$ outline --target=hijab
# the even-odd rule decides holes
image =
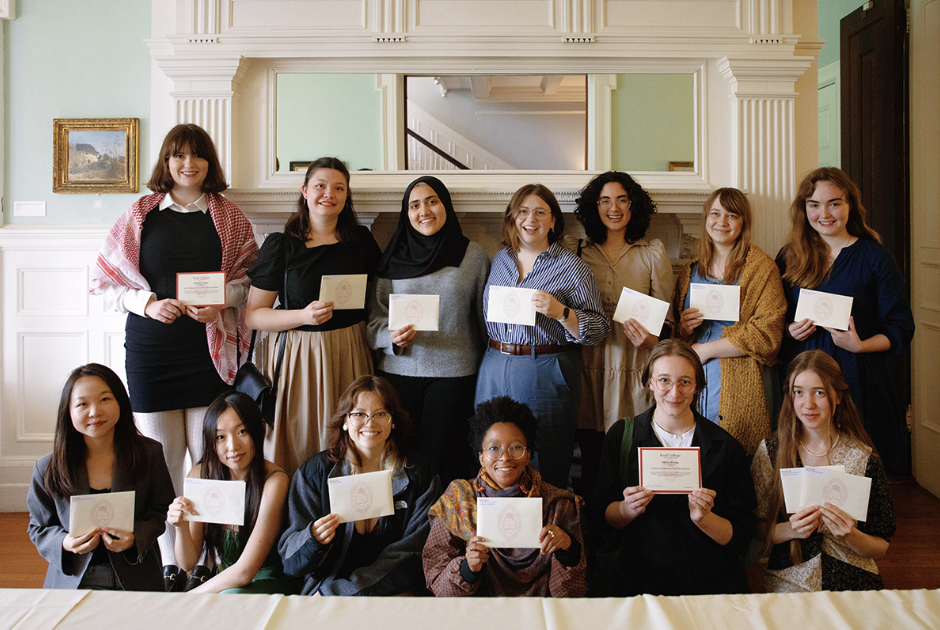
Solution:
[[[391,239],[379,264],[377,273],[378,277],[393,279],[405,279],[419,277],[433,273],[446,266],[460,266],[470,241],[463,234],[458,221],[448,189],[440,180],[432,176],[423,176],[411,182],[404,194],[397,228]],[[431,187],[440,199],[446,211],[446,221],[438,232],[430,236],[423,235],[413,227],[408,216],[409,201],[412,190],[419,184],[425,184]]]

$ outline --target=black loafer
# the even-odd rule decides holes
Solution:
[[[214,572],[204,565],[198,565],[192,571],[185,585],[184,591],[190,591],[198,587],[210,579]]]
[[[176,565],[167,565],[163,567],[165,592],[176,592],[181,591],[185,581],[186,574],[180,570]]]

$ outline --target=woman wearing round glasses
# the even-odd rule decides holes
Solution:
[[[421,568],[421,554],[429,529],[427,513],[432,504],[440,495],[440,483],[427,459],[408,450],[407,443],[411,437],[411,423],[393,387],[382,377],[363,376],[353,382],[345,391],[329,424],[330,447],[307,461],[295,474],[289,496],[290,525],[277,546],[287,573],[304,579],[303,595],[366,595],[387,596],[424,591],[424,580]],[[393,515],[342,523],[330,508],[329,479],[390,469],[394,511]]]
[[[695,351],[685,342],[673,339],[660,342],[652,351],[642,377],[656,399],[653,407],[633,419],[617,421],[604,440],[600,472],[591,508],[595,523],[601,523],[610,542],[621,542],[614,575],[607,576],[608,583],[601,585],[612,596],[630,596],[640,594],[672,595],[749,592],[743,562],[755,525],[756,500],[745,451],[732,436],[694,410],[704,379],[704,371]],[[701,487],[689,494],[660,494],[639,485],[638,451],[642,447],[699,448]]]
[[[473,480],[454,480],[430,511],[431,531],[424,549],[423,559],[428,588],[437,596],[506,596],[577,597],[586,594],[586,564],[579,521],[578,499],[574,494],[546,483],[530,464],[531,452],[529,445],[535,444],[538,423],[528,406],[506,397],[498,397],[480,404],[470,421],[471,443],[481,465],[479,475]],[[539,535],[540,547],[529,549],[486,547],[486,540],[477,534],[477,497],[540,497],[542,501],[542,528]]]
[[[610,171],[596,176],[581,190],[576,203],[575,215],[583,226],[587,239],[577,241],[575,251],[590,267],[596,279],[606,318],[612,319],[624,287],[666,302],[671,302],[674,288],[672,264],[660,239],[645,240],[645,235],[656,207],[649,194],[626,173]],[[651,406],[652,396],[640,377],[650,351],[659,340],[658,336],[647,331],[632,317],[621,324],[612,324],[611,332],[601,345],[581,347],[582,371],[582,392],[577,425],[582,456],[582,477],[586,488],[592,488],[603,435],[618,419],[638,414]],[[667,338],[671,336],[673,317],[670,309],[661,336]]]

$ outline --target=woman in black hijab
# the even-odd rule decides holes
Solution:
[[[434,460],[443,482],[472,475],[476,470],[471,458],[465,454],[468,430],[467,419],[472,415],[477,372],[487,337],[482,308],[482,296],[489,270],[489,258],[481,246],[463,236],[447,187],[435,177],[426,176],[413,180],[404,193],[398,226],[379,264],[375,293],[370,302],[369,342],[377,351],[377,374],[388,379],[398,391],[418,430],[418,451]],[[397,295],[439,295],[438,331],[419,330],[411,323],[389,329],[389,302],[392,294]],[[405,297],[396,299],[409,321],[434,322],[424,305]]]

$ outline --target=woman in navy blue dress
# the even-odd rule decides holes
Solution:
[[[887,354],[899,355],[906,351],[914,332],[914,324],[904,281],[893,256],[881,243],[881,237],[865,223],[866,213],[858,187],[837,167],[818,168],[805,177],[790,210],[792,225],[788,240],[777,256],[788,304],[787,324],[781,354],[785,364],[805,350],[821,349],[839,362],[868,431],[890,475],[909,471],[909,449],[904,418],[887,369]],[[853,297],[852,315],[848,331],[817,327],[808,319],[793,321],[801,288]]]

